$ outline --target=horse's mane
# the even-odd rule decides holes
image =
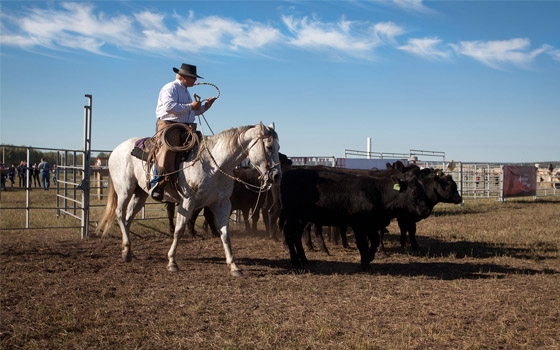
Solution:
[[[207,136],[203,136],[203,139],[201,143],[201,147],[199,147],[198,156],[200,156],[204,148],[212,149],[217,143],[222,142],[226,145],[226,150],[229,151],[233,150],[237,147],[239,135],[247,131],[256,125],[249,125],[228,129],[223,131],[215,135]]]

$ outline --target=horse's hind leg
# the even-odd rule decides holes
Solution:
[[[174,215],[175,217],[175,205],[174,203],[166,202],[165,205],[168,219],[169,229],[170,234],[173,234],[175,230]],[[190,225],[189,228],[190,230]]]
[[[116,220],[121,230],[122,236],[122,259],[126,262],[131,262],[132,258],[131,244],[129,234],[129,226],[126,221],[125,212],[124,208],[128,206],[130,198],[121,199],[119,196],[119,198],[116,210]]]
[[[130,262],[133,256],[131,247],[130,232],[130,227],[133,219],[143,206],[148,196],[144,191],[137,189],[132,195],[131,197],[127,196],[123,196],[123,199],[119,198],[119,202],[117,208],[117,221],[122,233],[122,257],[125,262]],[[123,210],[126,206],[126,216],[123,215]]]

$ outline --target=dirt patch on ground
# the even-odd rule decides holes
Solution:
[[[166,272],[167,254],[171,241],[163,223],[157,229],[135,224],[132,245],[135,259],[129,264],[120,261],[120,237],[92,237],[81,240],[76,232],[1,231],[1,270],[0,343],[3,348],[62,348],[209,349],[213,348],[248,349],[282,348],[429,349],[557,349],[560,345],[560,260],[560,202],[544,203],[523,202],[459,207],[441,207],[429,218],[418,224],[418,239],[423,251],[415,257],[400,249],[397,225],[392,224],[385,243],[390,256],[374,261],[371,274],[359,271],[359,254],[355,248],[347,249],[328,241],[331,256],[315,251],[307,253],[312,262],[305,271],[291,271],[287,251],[281,242],[272,241],[263,231],[252,235],[240,232],[242,225],[232,225],[232,244],[236,260],[246,275],[240,278],[231,277],[226,265],[221,240],[213,237],[185,237],[178,248],[179,273]]]

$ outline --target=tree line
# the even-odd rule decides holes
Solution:
[[[42,158],[48,161],[52,164],[56,164],[66,155],[67,158],[65,162],[67,164],[74,164],[74,156],[73,152],[65,152],[62,150],[47,150],[30,147],[7,145],[0,145],[1,155],[0,161],[4,164],[4,167],[8,167],[13,164],[17,166],[22,161],[27,161],[27,153],[29,149],[29,160],[31,164],[38,162]],[[94,157],[92,153],[90,165],[94,165],[98,157],[104,159],[110,155],[103,152],[100,152]],[[81,164],[82,160],[83,154],[78,152],[76,155],[76,164]]]

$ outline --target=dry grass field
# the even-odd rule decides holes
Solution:
[[[230,277],[220,240],[211,236],[185,237],[178,248],[179,273],[166,272],[166,255],[171,242],[164,219],[138,221],[133,224],[132,248],[135,256],[131,263],[121,262],[119,233],[116,227],[110,236],[80,239],[79,229],[40,229],[68,222],[68,218],[55,219],[54,210],[35,210],[32,216],[35,230],[0,230],[0,347],[6,349],[390,349],[560,349],[560,199],[536,201],[526,199],[500,203],[493,201],[469,201],[463,206],[437,205],[433,215],[418,224],[418,241],[422,248],[419,255],[411,255],[401,250],[396,224],[392,222],[385,240],[389,256],[374,259],[371,273],[360,273],[358,252],[355,248],[347,249],[327,241],[331,256],[315,251],[307,253],[311,263],[305,271],[290,271],[288,252],[281,242],[271,241],[263,230],[254,235],[242,232],[243,225],[233,223],[231,238],[235,256],[246,276],[239,278]],[[8,191],[0,196],[0,227],[5,228],[22,222],[8,207],[26,202],[22,192]],[[33,202],[51,201],[54,195],[50,192],[32,191]]]

